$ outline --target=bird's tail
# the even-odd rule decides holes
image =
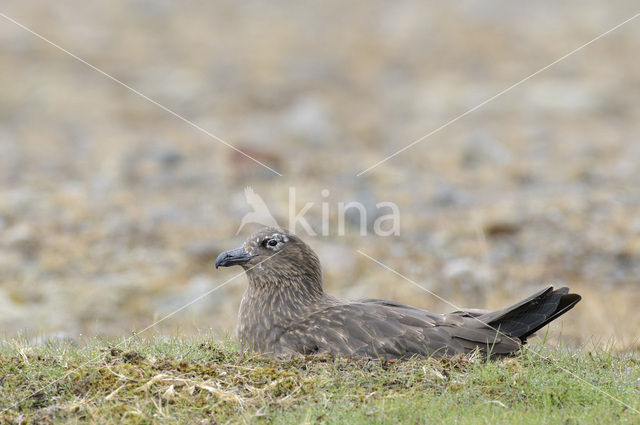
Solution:
[[[574,307],[581,299],[580,295],[569,293],[569,288],[563,287],[556,290],[551,286],[506,309],[484,314],[476,317],[481,321],[497,329],[506,334],[520,339],[524,343],[528,337]]]

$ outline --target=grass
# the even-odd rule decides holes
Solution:
[[[637,356],[617,354],[609,350],[579,351],[541,346],[529,348],[520,356],[496,361],[485,361],[479,358],[393,361],[357,359],[326,356],[267,359],[239,352],[232,342],[217,342],[210,338],[201,337],[192,339],[162,338],[122,342],[121,348],[111,348],[108,342],[95,339],[80,346],[57,342],[34,346],[21,340],[0,344],[0,423],[190,423],[265,423],[285,424],[318,423],[394,424],[398,422],[416,424],[485,424],[507,423],[530,424],[640,424],[640,393],[640,360]],[[559,366],[590,382],[592,386],[562,371]],[[630,408],[612,399],[603,392],[625,402]]]

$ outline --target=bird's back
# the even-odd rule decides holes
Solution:
[[[493,329],[472,318],[455,315],[441,315],[418,309],[404,304],[382,300],[366,300],[362,301],[343,301],[311,311],[307,315],[289,323],[282,331],[277,343],[278,347],[277,352],[295,352],[307,354],[329,352],[334,354],[390,358],[403,358],[416,356],[427,357],[438,357],[470,352],[477,348],[483,351],[499,354],[505,354],[516,350],[520,345],[520,341],[499,334]]]
[[[483,310],[462,310],[447,314],[437,314],[395,301],[372,299],[357,301],[341,300],[333,297],[306,312],[303,316],[294,318],[281,329],[275,343],[279,352],[316,353],[320,352],[371,357],[400,358],[416,356],[427,357],[440,357],[477,351],[494,356],[506,355],[518,350],[532,333],[572,308],[581,298],[577,295],[568,293],[568,288],[553,289],[549,287],[508,308],[494,312],[487,312]]]

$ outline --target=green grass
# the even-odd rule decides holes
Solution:
[[[267,359],[239,352],[232,343],[203,337],[190,339],[163,338],[123,342],[120,348],[111,348],[107,341],[93,340],[78,347],[63,343],[52,343],[37,347],[18,341],[0,344],[0,423],[262,423],[291,424],[309,423],[414,424],[454,423],[459,424],[639,424],[640,415],[632,409],[640,410],[640,360],[637,356],[616,354],[607,350],[577,351],[539,346],[530,348],[518,357],[488,362],[481,359],[425,360],[392,361],[323,357]],[[626,403],[631,409],[612,399],[599,389]],[[587,382],[581,381],[558,368],[569,370]]]

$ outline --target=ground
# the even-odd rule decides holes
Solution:
[[[159,337],[146,340],[135,337],[113,342],[94,340],[80,348],[61,342],[36,348],[22,340],[4,344],[0,352],[0,373],[3,377],[0,392],[0,422],[13,424],[40,423],[265,423],[287,424],[316,423],[336,424],[347,423],[485,424],[508,423],[531,424],[634,424],[640,422],[640,360],[637,356],[623,355],[602,348],[577,350],[540,345],[528,348],[519,356],[492,361],[474,357],[445,360],[419,359],[392,361],[324,356],[269,359],[238,352],[232,341],[220,342],[205,335],[188,339]]]
[[[313,202],[306,217],[318,235],[295,229],[320,254],[326,288],[337,296],[391,298],[440,312],[454,309],[356,252],[366,253],[460,307],[502,308],[551,283],[561,282],[584,296],[583,302],[553,326],[572,345],[610,338],[619,350],[638,349],[640,289],[640,123],[638,52],[640,24],[633,20],[364,175],[356,174],[637,13],[635,1],[537,2],[526,7],[510,2],[369,2],[272,5],[269,1],[215,3],[121,0],[101,4],[82,1],[5,0],[2,12],[281,173],[280,177],[3,18],[0,23],[0,335],[80,338],[98,335],[116,337],[143,328],[232,277],[236,270],[213,270],[212,263],[221,251],[236,247],[257,226],[248,225],[236,236],[242,217],[251,210],[243,191],[249,185],[261,196],[280,224],[288,228],[289,189],[296,188],[295,212]],[[203,330],[231,333],[246,280],[241,277],[157,325],[166,334],[195,334]],[[400,236],[380,237],[371,232],[380,202],[394,202],[400,209]],[[366,206],[368,236],[360,236],[358,214],[346,218],[346,236],[339,235],[338,203],[355,201]],[[328,235],[322,235],[323,203],[329,208]]]

